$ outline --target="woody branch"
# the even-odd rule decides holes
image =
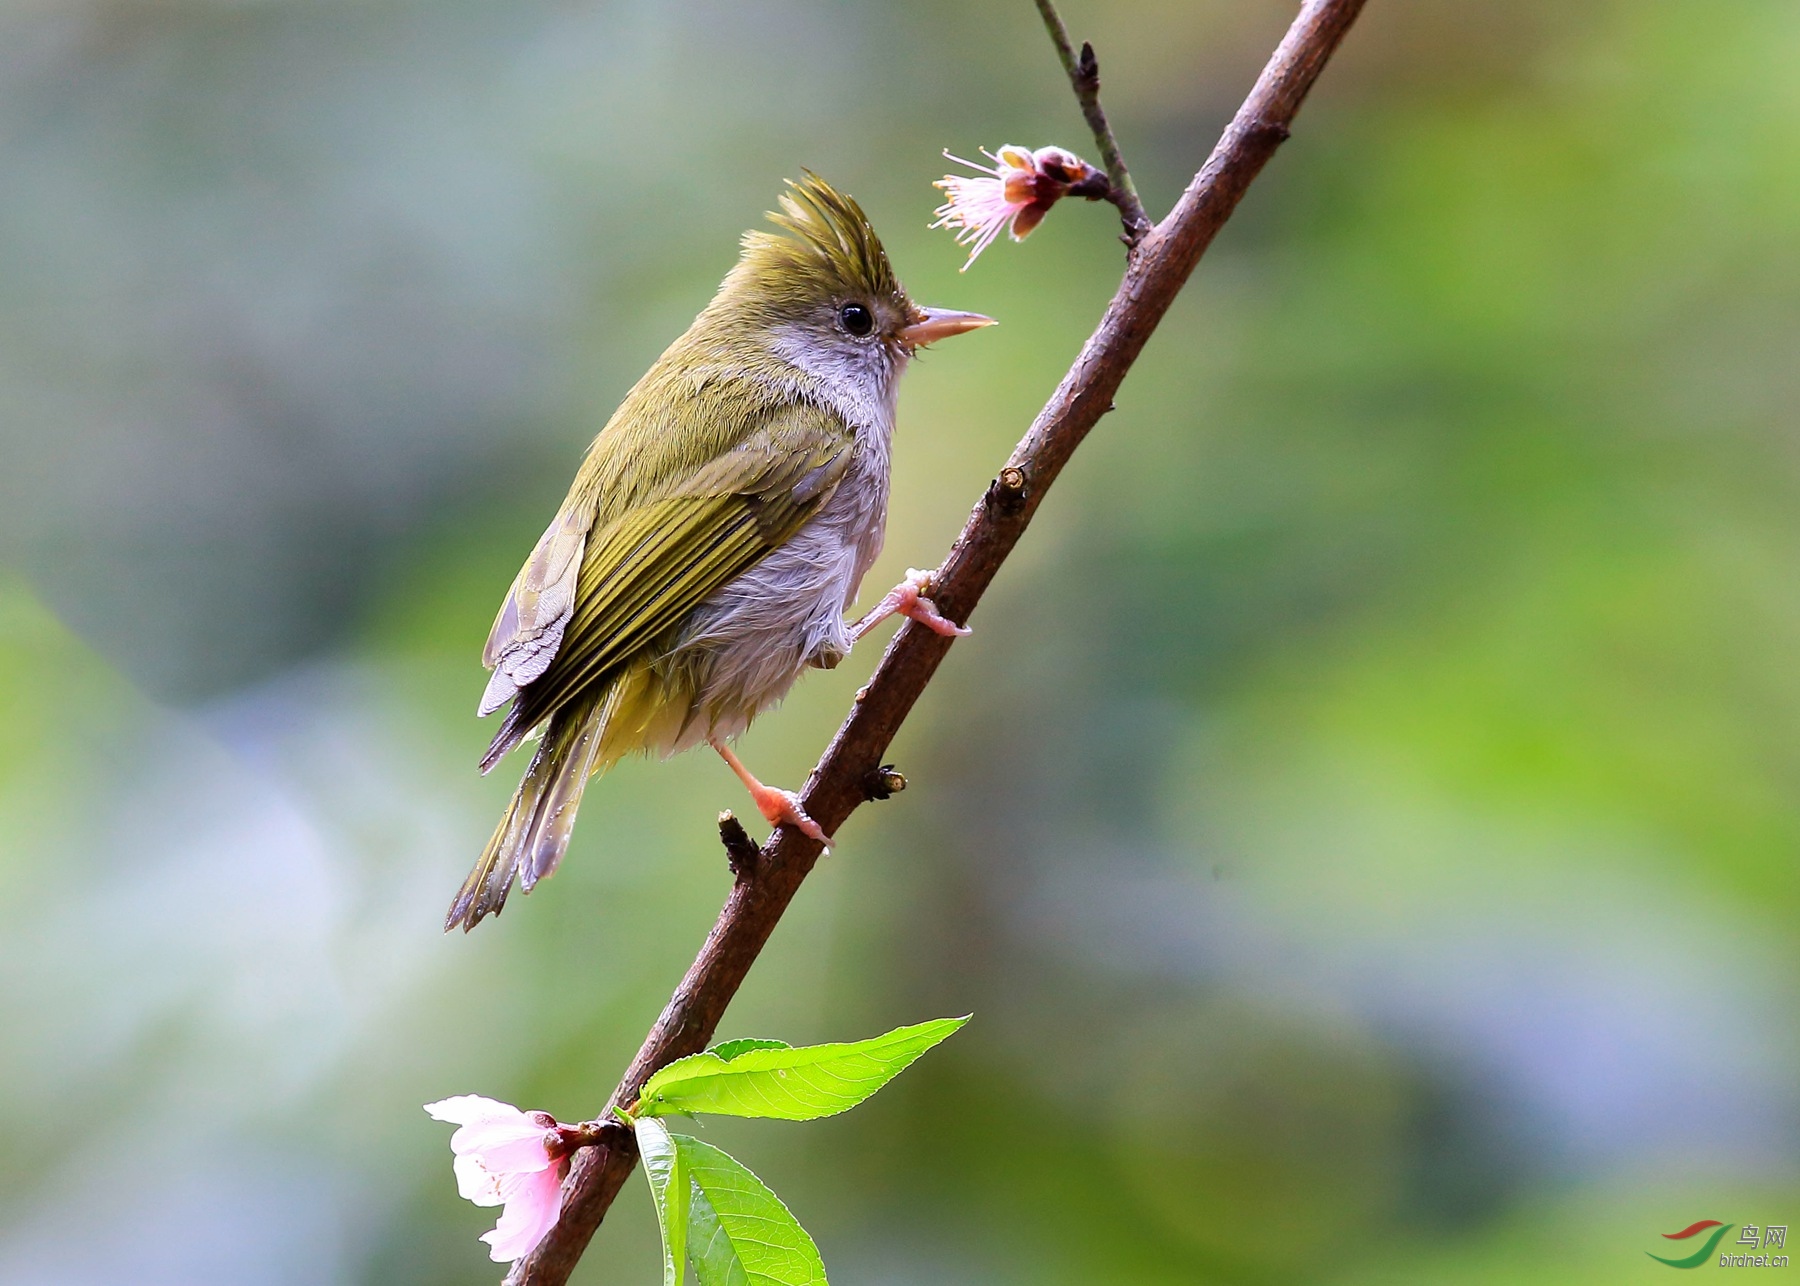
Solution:
[[[1139,239],[1116,294],[1075,361],[974,511],[932,580],[938,608],[956,620],[965,620],[1022,536],[1043,497],[1078,446],[1106,411],[1144,345],[1247,188],[1287,136],[1298,108],[1361,9],[1364,0],[1307,0],[1250,93],[1169,215]],[[577,1150],[564,1184],[560,1219],[530,1255],[514,1264],[506,1286],[563,1286],[638,1158],[634,1136],[611,1112],[631,1104],[650,1075],[664,1064],[705,1049],[742,981],[821,853],[819,844],[784,826],[752,857],[732,835],[736,876],[731,893],[698,955],[587,1136],[596,1141]],[[867,797],[884,752],[951,646],[949,640],[909,621],[894,635],[873,676],[818,762],[802,792],[804,807],[828,832],[834,832]]]

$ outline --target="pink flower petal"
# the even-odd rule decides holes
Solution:
[[[534,1124],[529,1133],[511,1136],[493,1135],[477,1146],[460,1146],[454,1137],[451,1146],[455,1155],[473,1157],[489,1170],[500,1174],[539,1171],[551,1165],[553,1161],[545,1146],[546,1129]]]
[[[521,1115],[518,1109],[512,1105],[478,1095],[462,1095],[448,1098],[424,1106],[424,1110],[435,1119],[462,1125],[497,1117],[508,1117]]]
[[[537,1113],[526,1113],[514,1106],[471,1094],[427,1105],[426,1111],[438,1119],[462,1122],[449,1141],[452,1151],[459,1157],[473,1157],[487,1170],[496,1174],[542,1170],[553,1162],[543,1142],[547,1129]]]
[[[476,1121],[459,1127],[451,1137],[451,1148],[457,1152],[476,1152],[492,1147],[507,1145],[525,1138],[542,1137],[547,1128],[535,1117],[516,1111],[508,1118],[492,1117]]]
[[[425,1111],[437,1119],[461,1123],[450,1139],[459,1195],[479,1206],[508,1206],[494,1235],[501,1236],[507,1249],[523,1243],[524,1249],[501,1256],[496,1241],[496,1257],[509,1259],[525,1253],[555,1218],[555,1192],[564,1168],[546,1147],[546,1136],[554,1124],[545,1113],[526,1113],[508,1103],[468,1094],[426,1105]],[[542,1209],[546,1190],[550,1193],[547,1220]]]
[[[480,1239],[490,1244],[491,1259],[496,1262],[510,1262],[528,1255],[556,1222],[560,1207],[561,1167],[554,1167],[535,1173],[513,1177],[509,1187],[505,1209],[494,1229]]]
[[[1050,204],[1045,201],[1027,205],[1019,210],[1012,220],[1009,230],[1009,236],[1015,242],[1022,241],[1042,220],[1050,208]]]
[[[453,1158],[453,1169],[457,1182],[459,1196],[479,1206],[497,1206],[503,1204],[506,1198],[503,1183],[504,1179],[517,1179],[516,1175],[503,1176],[488,1169],[476,1156],[462,1155]]]

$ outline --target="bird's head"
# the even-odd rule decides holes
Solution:
[[[756,327],[780,357],[825,380],[850,380],[887,400],[899,372],[918,349],[937,340],[993,323],[991,317],[914,305],[895,276],[882,244],[857,203],[809,172],[780,197],[780,210],[767,216],[780,232],[752,231],[744,234],[742,255],[709,310]]]

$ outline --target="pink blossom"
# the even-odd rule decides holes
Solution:
[[[528,1113],[506,1103],[475,1095],[460,1095],[424,1106],[431,1117],[460,1125],[450,1139],[459,1194],[476,1205],[505,1207],[494,1229],[480,1239],[490,1244],[492,1260],[507,1263],[527,1255],[557,1221],[560,1205],[560,1185],[567,1168],[567,1152],[558,1142],[558,1122],[546,1112]]]
[[[978,172],[979,177],[950,175],[934,184],[946,193],[948,200],[933,212],[938,217],[931,227],[958,229],[957,243],[972,246],[964,272],[1005,227],[1014,241],[1021,241],[1045,216],[1053,204],[1079,186],[1081,195],[1096,198],[1106,193],[1104,174],[1065,149],[1049,146],[1032,151],[1015,145],[1005,145],[996,152],[982,151],[993,164],[987,167],[944,152],[946,157]]]

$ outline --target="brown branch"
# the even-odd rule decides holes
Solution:
[[[1304,97],[1363,5],[1363,0],[1307,0],[1244,103],[1170,215],[1145,235],[1099,325],[970,518],[933,580],[933,598],[952,619],[965,620],[1024,532],[1042,498],[1081,441],[1108,410],[1123,379],[1214,236],[1282,141]],[[595,1129],[600,1142],[577,1153],[564,1186],[561,1219],[530,1256],[514,1264],[508,1286],[562,1286],[638,1158],[634,1137],[612,1118],[612,1107],[632,1104],[648,1076],[670,1061],[702,1050],[712,1038],[721,1016],[821,851],[815,842],[784,826],[763,847],[752,873],[738,879],[698,956],[630,1065]],[[828,832],[836,831],[866,797],[868,784],[891,740],[950,648],[950,640],[908,621],[895,635],[872,678],[816,766],[803,792],[804,807]]]
[[[1099,98],[1099,80],[1097,59],[1091,43],[1085,41],[1077,55],[1067,29],[1052,0],[1035,0],[1040,14],[1065,70],[1086,121],[1096,141],[1107,176],[1109,189],[1103,196],[1118,207],[1125,230],[1124,240],[1134,248],[1151,229],[1151,221],[1145,210]]]

